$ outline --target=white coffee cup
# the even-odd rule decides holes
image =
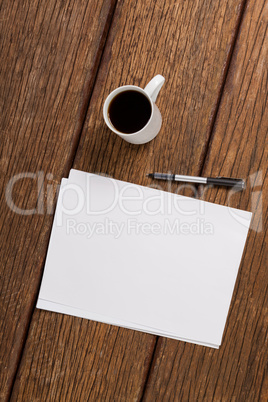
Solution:
[[[162,121],[161,114],[158,108],[155,103],[156,99],[161,88],[165,81],[164,77],[160,75],[156,75],[147,85],[144,89],[137,86],[131,85],[127,85],[119,87],[110,93],[106,99],[104,105],[103,110],[103,114],[105,122],[110,129],[116,134],[128,142],[134,144],[143,144],[148,142],[155,138],[159,132],[161,127]],[[131,134],[118,131],[114,126],[111,121],[109,117],[109,106],[114,97],[120,93],[128,90],[136,91],[140,92],[146,96],[149,101],[151,105],[151,113],[150,117],[148,121],[142,129]]]

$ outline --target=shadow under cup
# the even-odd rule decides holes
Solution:
[[[152,108],[151,103],[147,96],[143,92],[133,89],[126,89],[116,94],[112,99],[108,107],[108,118],[110,122],[114,129],[124,134],[132,134],[137,132],[141,130],[146,126],[149,121],[152,114]]]

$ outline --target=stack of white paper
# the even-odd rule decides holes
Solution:
[[[216,348],[220,345],[235,282],[251,218],[251,213],[116,180],[71,169],[69,178],[62,180],[37,307],[43,309],[72,315]]]

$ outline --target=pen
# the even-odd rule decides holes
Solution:
[[[202,184],[208,184],[220,186],[226,186],[231,187],[235,186],[237,188],[245,189],[245,181],[241,179],[228,178],[224,177],[218,177],[214,178],[210,177],[201,177],[182,175],[173,174],[159,173],[148,173],[147,177],[155,179],[169,180],[173,181],[186,182]]]

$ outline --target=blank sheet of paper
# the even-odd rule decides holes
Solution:
[[[100,321],[215,347],[220,345],[234,286],[248,231],[251,213],[116,180],[71,169],[69,179],[63,181],[60,191],[38,303],[38,307],[80,316]]]

